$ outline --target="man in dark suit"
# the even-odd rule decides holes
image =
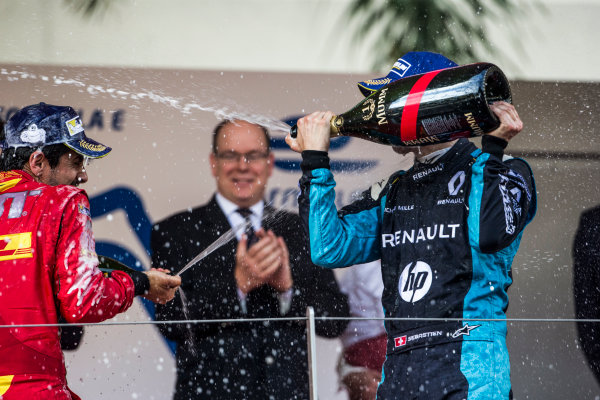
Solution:
[[[215,128],[210,161],[218,192],[206,205],[179,213],[156,224],[152,232],[153,266],[182,266],[233,227],[242,226],[249,218],[252,227],[237,235],[237,241],[231,240],[187,271],[182,288],[185,308],[179,298],[166,306],[157,307],[157,320],[178,320],[305,317],[307,305],[314,307],[316,316],[331,316],[344,317],[349,315],[346,296],[341,293],[331,271],[317,267],[311,263],[308,243],[296,214],[274,209],[263,202],[265,187],[274,167],[274,157],[269,148],[269,136],[266,128],[244,121],[224,121]],[[176,342],[177,376],[175,399],[309,399],[307,350],[305,321],[276,321],[163,325],[159,328],[165,337]],[[347,321],[316,321],[317,334],[327,337],[336,337],[344,331]]]
[[[600,319],[600,206],[597,206],[582,213],[574,240],[573,247],[574,271],[573,283],[576,315],[577,319]],[[581,345],[589,365],[599,383],[600,383],[600,324],[591,322],[578,322],[577,326]]]

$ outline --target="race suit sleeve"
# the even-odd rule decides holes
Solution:
[[[300,180],[299,212],[305,230],[310,239],[311,260],[317,265],[328,268],[335,268],[373,261],[380,258],[380,249],[381,204],[385,204],[385,195],[372,196],[369,191],[365,192],[362,198],[344,208],[338,213],[335,204],[335,182],[329,167],[329,159],[326,152],[318,151],[303,151],[302,156],[303,160],[301,164],[303,174]]]
[[[487,135],[482,138],[482,154],[477,158],[472,167],[471,189],[469,201],[469,216],[471,229],[478,230],[469,235],[477,241],[474,245],[484,253],[494,253],[507,247],[521,234],[524,228],[534,217],[536,210],[536,195],[533,174],[528,164],[522,159],[511,158],[503,160],[503,150],[508,143],[502,139]]]
[[[113,271],[109,277],[105,277],[98,267],[98,258],[95,252],[95,244],[87,196],[83,193],[78,193],[68,201],[62,216],[61,227],[56,248],[56,264],[54,276],[57,287],[56,293],[61,313],[69,323],[99,322],[110,318],[128,309],[133,301],[135,288],[133,280],[128,274],[118,271]]]

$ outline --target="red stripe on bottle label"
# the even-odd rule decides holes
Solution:
[[[415,140],[417,137],[417,118],[422,97],[431,81],[442,70],[437,70],[425,74],[415,82],[408,95],[402,114],[400,135],[402,141],[406,141]]]

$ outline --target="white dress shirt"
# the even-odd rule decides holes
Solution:
[[[219,193],[216,194],[216,200],[219,206],[225,215],[231,227],[235,228],[245,223],[245,218],[236,211],[241,208],[240,207],[223,196]],[[260,228],[263,215],[264,205],[264,201],[260,200],[259,202],[248,208],[252,213],[249,217],[252,223],[254,230],[256,231]],[[243,235],[244,231],[241,229],[236,232],[237,241],[239,241]]]

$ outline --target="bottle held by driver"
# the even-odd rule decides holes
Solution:
[[[374,92],[348,111],[331,119],[331,136],[352,136],[387,145],[400,146],[419,146],[450,141],[458,138],[479,136],[492,131],[499,126],[499,121],[488,106],[495,101],[512,102],[510,86],[503,72],[495,65],[488,63],[477,63],[438,70],[397,80]],[[291,135],[295,137],[296,126],[293,126]]]

